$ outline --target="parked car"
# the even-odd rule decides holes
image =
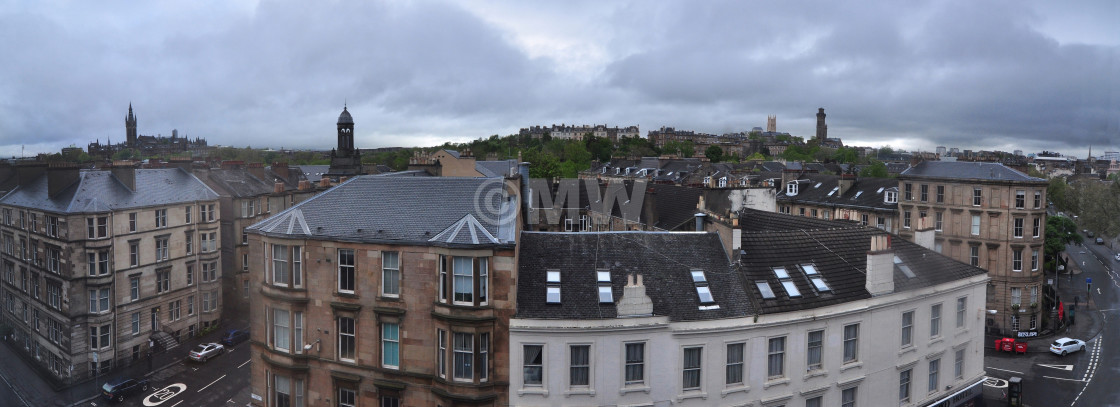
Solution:
[[[1057,340],[1051,344],[1050,349],[1051,352],[1059,355],[1064,356],[1069,352],[1084,351],[1085,347],[1085,342],[1081,340],[1064,337]]]
[[[108,381],[102,386],[103,391],[102,395],[106,400],[119,402],[123,401],[125,397],[135,393],[147,391],[149,387],[149,383],[147,379],[136,379],[120,377]]]
[[[210,343],[206,344],[200,344],[190,351],[189,355],[190,359],[200,362],[204,362],[215,356],[221,354],[226,349],[223,345],[216,343]]]
[[[1117,253],[1115,257],[1116,260],[1119,261],[1120,261],[1120,253]]]
[[[1099,237],[1095,239],[1096,243],[1096,244],[1100,244],[1103,245],[1104,243],[1104,239]]]
[[[232,347],[237,344],[245,341],[249,339],[249,332],[244,330],[235,330],[228,330],[219,342],[227,347]]]
[[[1091,238],[1094,237],[1094,233],[1091,231],[1085,230],[1085,232],[1086,236]]]

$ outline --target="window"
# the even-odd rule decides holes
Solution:
[[[130,265],[133,266],[139,266],[139,249],[138,251],[139,241],[129,241]]]
[[[100,216],[98,217],[93,217],[87,218],[87,237],[90,239],[96,239],[108,237],[107,216]]]
[[[1013,255],[1012,267],[1012,271],[1022,271],[1022,256],[1023,254],[1021,249],[1012,251]]]
[[[798,193],[798,183],[796,182],[791,182],[787,184],[787,189],[786,194],[789,195],[797,195]]]
[[[823,336],[824,330],[808,331],[807,338],[807,363],[806,361],[807,370],[816,370],[822,368]]]
[[[136,232],[137,230],[137,224],[136,213],[130,213],[129,212],[128,217],[129,232]]]
[[[539,386],[543,384],[543,345],[523,345],[523,378],[525,385]],[[458,351],[456,351],[456,370],[458,371]],[[457,371],[456,377],[459,376]]]
[[[283,309],[273,309],[273,345],[278,351],[288,352],[290,348],[290,311]],[[341,337],[341,329],[340,334]]]
[[[902,314],[901,334],[902,332],[901,341],[901,347],[907,347],[913,345],[912,338],[913,321],[914,315],[914,311],[907,311]]]
[[[980,223],[981,217],[977,214],[972,214],[971,217],[971,235],[976,236],[980,235]]]
[[[58,223],[58,218],[54,216],[46,216],[46,223],[47,235],[51,237],[58,237],[58,230],[59,232]]]
[[[979,246],[973,244],[970,248],[970,265],[975,266],[979,266]]]
[[[1025,206],[1025,190],[1017,190],[1015,196],[1015,208],[1019,209],[1023,209]]]
[[[570,345],[570,353],[569,382],[570,386],[589,386],[590,380],[589,376],[590,372],[590,345]]]
[[[841,400],[842,402],[841,407],[856,407],[856,396],[857,388],[853,387],[842,390]]]
[[[629,343],[625,344],[625,370],[624,375],[625,385],[644,384],[644,342],[639,343]]]
[[[1021,305],[1021,288],[1017,287],[1011,287],[1011,305]]]
[[[184,220],[186,224],[190,224],[192,221],[192,206],[185,206],[184,209]]]
[[[214,292],[203,292],[202,303],[202,312],[210,312],[216,310],[217,305],[218,301],[217,292],[213,291]]]
[[[1040,217],[1036,217],[1033,221],[1033,237],[1038,238],[1040,237],[1041,231],[1041,219]]]
[[[56,309],[60,309],[61,303],[61,283],[59,283],[48,280],[46,286],[47,295],[48,299],[48,303],[52,308]]]
[[[161,293],[169,291],[170,271],[161,271],[157,273],[157,293]]]
[[[187,255],[193,254],[193,231],[187,231],[185,234],[185,250]]]
[[[193,284],[194,282],[194,270],[195,266],[192,262],[192,264],[187,264],[186,267],[186,283],[188,286]]]
[[[1032,250],[1031,267],[1032,272],[1033,271],[1037,271],[1038,269],[1039,261],[1038,263],[1039,256],[1039,252],[1036,248],[1035,250]]]
[[[382,295],[389,297],[398,297],[400,293],[400,281],[399,256],[399,252],[382,252],[382,259],[383,272],[382,277]]]
[[[275,406],[280,407],[292,407],[291,386],[291,380],[287,377],[278,375],[274,375],[274,396]],[[341,396],[339,401],[340,405],[347,405],[343,403]]]
[[[453,258],[453,284],[454,302],[459,303],[468,303],[473,304],[473,258],[457,256]]]
[[[110,339],[110,334],[111,324],[105,324],[107,325],[95,326],[90,326],[90,349],[103,349],[111,346]]]
[[[928,201],[928,193],[929,189],[927,184],[921,184],[920,187],[920,201],[924,202]]]
[[[599,269],[596,271],[597,281],[597,285],[599,300],[600,303],[613,303],[613,293],[610,278],[610,272],[606,269]]]
[[[109,311],[109,292],[110,290],[107,286],[102,288],[97,288],[88,290],[89,300],[89,313],[101,313]]]
[[[701,363],[702,347],[688,347],[683,349],[683,367],[682,390],[696,390],[700,389],[701,379]]]
[[[155,226],[158,230],[158,228],[167,228],[167,214],[166,209],[156,209],[155,212]]]
[[[940,358],[932,360],[928,363],[928,371],[929,375],[928,380],[928,392],[932,393],[938,390],[939,384],[939,380]]]
[[[1030,300],[1032,304],[1037,304],[1038,300],[1038,286],[1031,286],[1030,289]]]
[[[109,274],[109,251],[100,251],[98,252],[91,252],[87,253],[88,269],[88,275],[91,276],[105,275]]]
[[[437,353],[436,357],[437,363],[438,373],[440,377],[446,378],[446,364],[447,342],[447,332],[441,329],[437,329]]]
[[[768,356],[767,365],[768,379],[778,378],[784,376],[785,337],[778,337],[768,339]]]
[[[1039,210],[1042,206],[1042,195],[1041,191],[1034,191],[1034,208]]]
[[[982,189],[980,188],[974,188],[973,193],[973,200],[972,205],[975,206],[981,206],[982,200]]]
[[[805,400],[805,406],[808,407],[821,407],[822,405],[823,396],[819,396],[815,397],[809,398]]]
[[[897,203],[897,192],[892,190],[890,191],[886,191],[884,197],[884,202],[887,203]]]
[[[354,293],[355,285],[355,258],[353,249],[338,249],[338,291],[342,293]]]
[[[34,213],[30,213],[30,230],[34,232],[38,232],[38,215]]]
[[[141,330],[141,319],[140,312],[136,312],[132,313],[131,320],[131,331],[133,335],[138,335]]]
[[[200,205],[200,222],[212,222],[214,219],[214,204],[209,204],[207,205]]]
[[[906,228],[911,228],[911,212],[907,211],[906,211],[904,212],[903,213],[903,227]]]
[[[912,369],[907,369],[900,372],[899,377],[899,402],[910,402],[910,389],[911,377]]]
[[[201,252],[206,253],[218,250],[217,249],[216,232],[212,232],[208,233],[200,233],[201,239]]]
[[[1020,323],[1019,316],[1014,314],[1011,318],[1011,330],[1014,331],[1019,331],[1020,327]]]
[[[936,186],[936,202],[938,203],[942,203],[944,202],[944,198],[945,186],[941,185],[937,185],[939,186]]]
[[[1023,236],[1024,218],[1014,218],[1013,235],[1016,238],[1022,238]]]
[[[800,292],[786,270],[781,267],[773,268],[774,273],[787,293],[790,298],[800,297]]]
[[[168,311],[169,315],[169,321],[176,321],[180,319],[181,315],[181,300],[177,300],[169,303]]]
[[[484,381],[488,380],[489,364],[489,344],[490,334],[488,332],[479,334],[479,362],[480,380]]]
[[[472,361],[473,353],[473,334],[456,332],[453,336],[454,370],[454,379],[465,380],[473,380],[473,375]]]
[[[936,337],[940,336],[942,304],[934,304],[931,306],[930,327],[930,337]]]
[[[861,214],[861,225],[864,226],[868,225],[868,215],[866,214]]]
[[[740,384],[744,383],[744,356],[745,343],[735,343],[727,345],[725,376],[725,384],[729,385]]]
[[[157,237],[155,240],[155,251],[156,261],[166,260],[169,259],[169,238],[166,236],[162,237]]]
[[[382,363],[383,367],[392,368],[399,368],[400,364],[399,359],[399,325],[395,323],[382,323]]]
[[[187,297],[187,302],[188,316],[190,316],[194,315],[194,306],[195,302],[194,298],[196,298],[192,295]]]
[[[249,270],[249,264],[248,253],[244,253],[242,256],[242,271],[244,272],[248,272]]]
[[[248,244],[248,234],[246,230],[244,229],[242,229],[241,236],[241,244]]]
[[[843,349],[844,353],[843,358],[844,363],[857,362],[859,357],[858,352],[859,323],[844,325],[843,340]]]
[[[882,216],[878,216],[876,220],[876,227],[883,230],[886,230],[886,218]]]
[[[289,277],[288,262],[287,258],[288,254],[288,247],[284,245],[280,245],[272,244],[272,250],[273,282],[275,285],[288,286],[289,282]]]
[[[691,271],[692,280],[698,295],[699,301],[702,304],[707,304],[714,303],[714,299],[712,295],[705,275],[703,271],[695,269]]]
[[[965,321],[967,302],[967,297],[961,297],[957,299],[956,316],[956,328],[965,328]]]
[[[942,212],[936,212],[935,215],[935,231],[942,231],[943,229],[943,217],[944,213]]]
[[[909,201],[913,199],[912,190],[912,184],[908,183],[904,183],[904,200],[905,200]]]
[[[964,373],[964,361],[965,349],[958,349],[955,353],[954,374],[956,379],[963,379]]]
[[[811,283],[814,289],[815,289],[819,292],[826,292],[831,290],[820,274],[816,271],[815,265],[809,264],[802,264],[800,266],[802,270]]]
[[[356,406],[356,396],[357,392],[355,390],[347,388],[339,388],[339,393],[338,397],[339,403],[339,407],[352,407]]]
[[[338,345],[338,359],[346,361],[353,362],[355,358],[356,341],[355,320],[349,317],[337,317]]]
[[[47,257],[47,262],[48,270],[57,274],[61,272],[60,265],[61,254],[60,249],[54,247],[46,247]]]

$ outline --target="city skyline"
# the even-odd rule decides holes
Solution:
[[[717,134],[765,127],[768,115],[777,115],[777,130],[811,139],[818,107],[828,112],[829,137],[842,138],[846,145],[932,150],[938,145],[976,150],[1056,151],[1082,157],[1088,150],[1115,151],[1120,145],[1117,96],[1120,29],[1109,24],[1120,8],[1108,2],[1053,5],[1037,2],[902,4],[797,4],[583,3],[576,5],[501,3],[494,5],[465,1],[310,5],[286,2],[122,4],[118,7],[65,2],[0,6],[0,23],[10,59],[0,72],[0,157],[56,152],[69,145],[125,140],[123,117],[130,102],[135,106],[140,134],[207,138],[215,146],[330,149],[335,115],[344,103],[354,115],[356,147],[430,146],[516,132],[522,126],[556,124],[640,125],[643,133],[664,126]]]

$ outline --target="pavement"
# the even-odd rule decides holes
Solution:
[[[182,363],[191,349],[197,344],[204,343],[217,342],[227,329],[247,328],[249,324],[247,315],[241,318],[222,320],[223,325],[216,330],[206,335],[187,339],[174,349],[156,352],[151,358],[150,366],[143,361],[127,366],[115,368],[108,373],[100,375],[96,378],[77,383],[60,389],[53,388],[51,380],[40,376],[40,372],[28,365],[25,355],[13,349],[15,345],[7,341],[1,341],[4,345],[0,347],[0,359],[6,362],[0,364],[0,380],[13,391],[23,405],[28,407],[51,406],[89,406],[91,402],[100,397],[101,387],[108,378],[115,377],[152,377],[169,368]],[[7,404],[0,400],[1,405],[21,405],[15,403]]]
[[[1041,331],[1038,336],[1029,338],[1015,338],[1017,343],[1027,342],[1027,353],[1042,353],[1049,352],[1049,346],[1054,340],[1065,337],[1083,340],[1087,342],[1100,334],[1104,325],[1104,318],[1095,302],[1090,296],[1086,302],[1085,280],[1078,277],[1082,272],[1080,265],[1071,260],[1068,271],[1057,274],[1058,282],[1056,292],[1068,309],[1073,305],[1074,297],[1081,297],[1074,313],[1076,323],[1065,325],[1057,329],[1050,329]],[[994,341],[1004,337],[1003,335],[985,335],[984,345],[986,349],[994,351]],[[1055,274],[1047,273],[1047,279],[1054,278]]]

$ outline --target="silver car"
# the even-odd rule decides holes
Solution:
[[[1059,355],[1064,356],[1068,353],[1079,351],[1084,351],[1085,347],[1085,342],[1081,340],[1064,337],[1053,342],[1050,347],[1051,352]]]
[[[216,343],[210,343],[206,344],[200,344],[190,351],[189,355],[190,359],[200,362],[204,362],[215,356],[221,354],[225,349],[223,345]]]

